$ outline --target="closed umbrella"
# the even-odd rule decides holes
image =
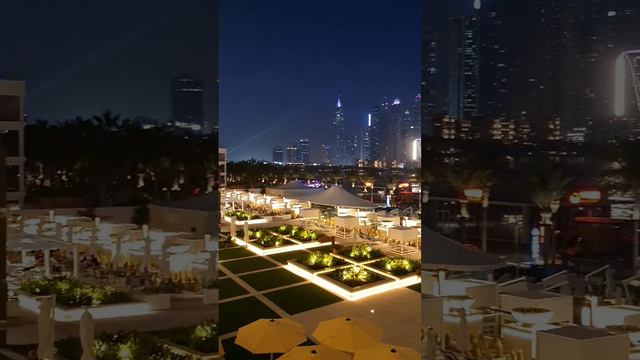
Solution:
[[[313,346],[299,346],[294,348],[282,356],[277,360],[351,360],[351,355],[347,353],[339,351],[325,345],[315,345]]]
[[[80,360],[95,360],[95,357],[93,356],[94,336],[94,321],[92,316],[85,305],[83,314],[82,314],[79,326],[80,334],[80,341],[82,349],[82,355]]]
[[[151,241],[148,235],[144,237],[143,256],[142,269],[148,269],[150,268],[151,260],[151,246],[150,241]]]
[[[236,236],[237,234],[237,230],[235,221],[231,221],[230,226],[230,237],[232,238]]]
[[[313,336],[321,343],[338,350],[353,353],[360,349],[368,348],[379,342],[382,336],[382,330],[371,321],[366,319],[345,317],[341,317],[335,319],[324,321],[320,323],[313,333]]]
[[[245,221],[243,227],[244,235],[244,239],[243,239],[245,243],[248,243],[250,239],[249,232],[249,226],[248,222]]]
[[[254,354],[271,354],[272,359],[274,353],[284,353],[290,350],[294,347],[306,341],[305,330],[304,326],[296,322],[289,319],[260,319],[240,328],[236,338],[235,343]]]
[[[54,324],[53,320],[54,302],[53,296],[41,297],[39,306],[40,312],[38,318],[38,341],[37,354],[39,359],[46,360],[54,360]]]
[[[419,360],[420,356],[418,352],[410,348],[382,343],[379,343],[370,348],[357,351],[355,354],[354,360]]]

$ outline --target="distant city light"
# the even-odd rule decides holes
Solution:
[[[368,114],[368,127],[371,127],[372,119],[372,115],[370,114]]]
[[[474,5],[473,5],[475,10],[480,10],[481,8],[481,0],[474,0]]]

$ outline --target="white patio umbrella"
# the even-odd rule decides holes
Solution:
[[[237,233],[237,229],[236,226],[235,221],[232,221],[230,224],[230,235],[231,237],[235,237]]]
[[[151,260],[151,247],[149,235],[144,238],[143,255],[142,269],[148,269],[150,268]]]
[[[460,317],[459,334],[457,343],[458,349],[462,351],[466,351],[471,349],[471,344],[469,338],[469,327],[466,313],[465,309],[460,309]]]
[[[80,360],[95,360],[95,357],[93,356],[94,334],[94,323],[93,318],[90,312],[88,312],[86,305],[79,324],[80,337],[80,341],[82,349],[82,355]]]
[[[116,268],[122,266],[124,255],[123,257],[122,250],[122,237],[120,236],[116,236],[115,240],[115,244],[112,245],[112,255],[113,253],[112,259],[113,263]]]
[[[427,331],[426,338],[426,344],[425,355],[427,360],[435,360],[436,358],[437,351],[438,347],[437,342],[437,333],[433,328],[429,328]]]
[[[55,300],[53,295],[40,297],[40,304],[39,306],[40,312],[38,316],[38,344],[37,351],[38,359],[47,360],[54,360],[54,355],[55,351],[54,346],[54,323],[53,319],[54,305]]]

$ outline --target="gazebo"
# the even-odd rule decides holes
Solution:
[[[317,205],[361,209],[373,209],[377,207],[376,205],[355,195],[336,185],[329,188],[323,191],[319,192],[300,198],[300,200],[308,201]]]
[[[291,181],[284,184],[269,188],[266,189],[266,195],[275,196],[280,196],[288,198],[295,198],[307,196],[316,193],[320,192],[320,189],[311,187],[304,183],[299,181]]]
[[[36,235],[26,234],[9,234],[7,237],[7,241],[6,248],[8,252],[20,252],[24,263],[26,253],[33,251],[44,251],[44,266],[45,276],[49,277],[51,269],[50,260],[50,254],[51,250],[66,249],[73,247],[73,243],[68,243],[50,238]],[[78,259],[77,248],[74,247],[74,275],[77,275],[76,271],[78,267]]]

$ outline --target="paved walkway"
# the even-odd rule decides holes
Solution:
[[[307,336],[313,341],[311,334],[318,324],[321,321],[343,316],[361,317],[370,319],[384,330],[383,341],[394,344],[411,347],[419,351],[421,346],[420,341],[420,293],[407,288],[396,289],[385,293],[354,301],[342,301],[293,315],[291,315],[263,295],[267,293],[311,283],[303,279],[296,283],[260,291],[243,281],[240,276],[283,268],[285,264],[277,261],[268,256],[252,255],[219,261],[219,268],[224,275],[219,279],[230,278],[249,293],[222,300],[219,303],[224,303],[248,297],[254,297],[262,302],[279,316],[293,319],[305,325]],[[234,274],[225,267],[225,263],[238,260],[252,258],[264,258],[276,266],[265,269],[254,270],[243,273]],[[345,246],[352,246],[352,240],[340,239],[336,243]],[[237,332],[220,335],[222,341],[236,336]]]

